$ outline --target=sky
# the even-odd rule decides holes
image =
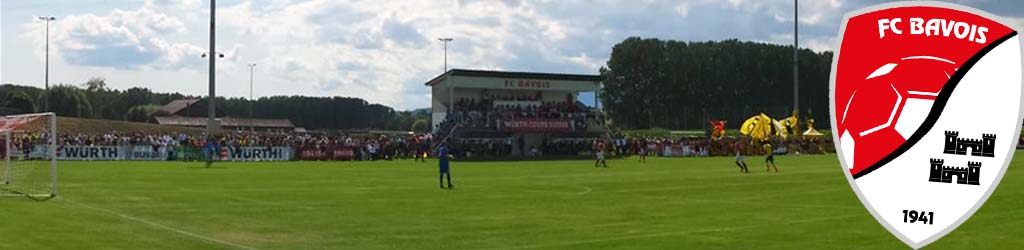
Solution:
[[[597,74],[616,43],[632,36],[690,41],[735,39],[792,45],[793,0],[387,0],[222,0],[217,2],[217,50],[226,56],[217,62],[217,92],[218,96],[249,97],[250,63],[257,64],[252,72],[255,96],[292,95],[357,97],[403,110],[429,107],[430,90],[422,84],[444,71],[442,37],[453,38],[448,50],[448,68],[588,74]],[[46,32],[46,24],[34,18],[44,14],[58,19],[50,24],[50,84],[80,84],[95,76],[105,78],[109,88],[145,87],[158,92],[177,92],[190,95],[207,94],[208,64],[201,56],[209,45],[210,0],[0,0],[0,82],[43,87]],[[843,13],[886,1],[870,0],[801,0],[799,4],[800,46],[818,51],[832,50]],[[962,0],[953,2],[981,9],[1024,23],[1024,0]]]

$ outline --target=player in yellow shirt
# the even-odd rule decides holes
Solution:
[[[766,172],[770,172],[773,167],[775,172],[776,173],[780,172],[774,162],[774,157],[773,148],[770,141],[765,141],[763,145],[766,157],[765,161],[766,167]]]

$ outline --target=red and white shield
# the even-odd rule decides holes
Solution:
[[[993,192],[1006,170],[1019,139],[1022,121],[1022,45],[1016,27],[991,14],[959,5],[933,2],[899,2],[873,6],[850,13],[845,18],[840,31],[840,45],[832,66],[830,96],[832,127],[839,158],[849,182],[863,204],[882,225],[911,247],[920,248],[949,233],[969,218]]]

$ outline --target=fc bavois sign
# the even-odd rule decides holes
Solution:
[[[991,14],[958,5],[932,2],[901,2],[874,6],[851,13],[845,17],[840,33],[840,46],[832,67],[831,94],[832,128],[840,161],[851,185],[864,205],[879,222],[900,239],[914,248],[923,247],[955,229],[977,211],[997,186],[1010,162],[1021,127],[1022,64],[1021,44],[1016,27]]]

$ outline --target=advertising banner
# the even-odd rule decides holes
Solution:
[[[228,147],[228,154],[226,160],[233,161],[288,161],[292,159],[293,150],[289,147]]]
[[[80,160],[84,161],[103,160],[123,160],[127,153],[127,147],[113,146],[59,146],[57,152],[57,160]],[[35,148],[38,156],[45,155],[47,147],[37,145]]]
[[[123,148],[128,161],[129,160],[152,161],[162,161],[168,159],[168,148],[163,146],[157,147],[150,146],[144,145],[139,145],[135,146],[120,146],[117,148]]]
[[[570,132],[574,129],[571,120],[555,119],[517,119],[519,120],[505,121],[500,122],[499,130],[510,132],[555,132],[553,133]]]

